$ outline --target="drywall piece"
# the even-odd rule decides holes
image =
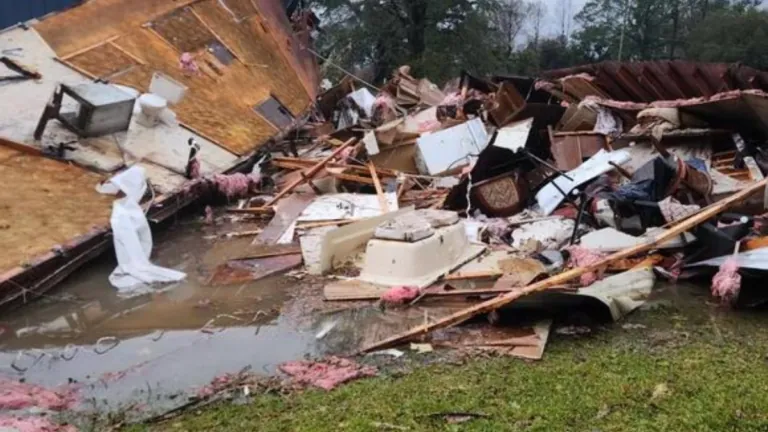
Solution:
[[[600,252],[613,252],[630,248],[642,244],[646,243],[663,230],[657,229],[649,229],[644,236],[637,237],[629,235],[610,227],[591,232],[581,237],[580,242],[581,246]],[[687,244],[697,239],[690,233],[684,233],[685,239],[677,237],[666,242],[660,245],[658,249],[666,249],[683,247]]]
[[[486,131],[485,126],[481,119],[477,118],[445,130],[422,136],[417,140],[416,164],[421,173],[427,175],[436,175],[469,163],[472,156],[477,156],[487,146],[489,138]]]
[[[408,213],[414,211],[414,207],[411,207],[388,213],[383,215],[362,220],[334,230],[326,234],[323,239],[320,256],[320,272],[325,273],[333,269],[333,263],[343,259],[355,251],[363,247],[373,236],[376,228],[382,223],[394,218]]]
[[[517,249],[522,249],[531,241],[536,241],[540,243],[544,250],[558,249],[566,243],[571,237],[575,224],[574,220],[568,219],[550,219],[546,220],[540,220],[532,223],[524,224],[512,232],[512,246]]]
[[[368,154],[370,156],[376,155],[380,153],[380,149],[377,141],[376,136],[374,131],[370,131],[366,133],[363,139],[363,143]]]
[[[524,148],[528,140],[533,123],[533,118],[529,118],[529,119],[518,122],[500,129],[499,129],[493,145],[496,147],[505,148],[514,152],[516,152]]]
[[[316,198],[310,205],[306,207],[296,221],[303,222],[310,222],[351,219],[361,219],[378,216],[383,214],[377,195],[342,193],[341,194],[323,195]],[[390,211],[399,209],[396,192],[385,194]]]
[[[466,236],[464,224],[460,222],[437,230],[434,235],[420,241],[411,243],[396,241],[373,239],[368,242],[364,264],[359,280],[371,283],[388,286],[409,286],[421,288],[428,286],[452,270],[473,259],[485,250],[485,246],[470,244]]]
[[[614,169],[610,162],[620,165],[630,161],[630,154],[622,150],[610,152],[602,150],[591,158],[575,169],[568,172],[567,174],[571,179],[564,176],[560,176],[542,188],[536,196],[536,199],[542,211],[545,216],[551,214],[560,204],[564,198],[563,193],[569,193],[575,188],[590,180]]]
[[[368,118],[372,117],[373,108],[376,98],[368,89],[363,87],[349,94],[347,97],[353,100],[365,113]]]

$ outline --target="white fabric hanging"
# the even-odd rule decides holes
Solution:
[[[114,246],[118,265],[109,277],[110,283],[120,291],[128,291],[141,286],[159,282],[174,282],[182,280],[186,277],[185,273],[153,265],[149,260],[153,245],[150,227],[140,203],[147,189],[145,170],[139,166],[134,166],[118,174],[105,183],[97,187],[98,192],[115,195],[121,191],[125,194],[124,198],[118,199],[114,202],[110,221],[113,233]]]

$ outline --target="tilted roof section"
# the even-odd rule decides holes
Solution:
[[[35,28],[63,61],[85,74],[146,91],[155,72],[162,72],[188,87],[187,95],[181,103],[172,107],[184,125],[238,155],[249,154],[278,132],[278,127],[256,112],[255,108],[271,97],[275,98],[295,116],[300,115],[316,96],[317,76],[316,65],[307,52],[308,38],[306,34],[293,34],[291,23],[284,14],[279,0],[91,0],[79,6],[47,18],[37,24]],[[180,61],[183,53],[193,54],[197,72],[182,68]]]

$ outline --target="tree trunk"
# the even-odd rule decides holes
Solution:
[[[408,41],[409,49],[412,59],[418,62],[422,60],[426,47],[425,34],[426,32],[428,0],[412,0],[408,2],[409,17],[411,22],[408,31]]]
[[[674,0],[673,4],[672,17],[672,31],[670,43],[669,59],[675,59],[676,49],[679,33],[680,9],[679,0]]]

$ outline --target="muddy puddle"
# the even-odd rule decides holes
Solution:
[[[414,308],[412,320],[407,317],[390,318],[376,308],[316,307],[321,303],[322,283],[310,283],[283,276],[273,276],[260,281],[211,286],[211,264],[225,259],[253,237],[225,240],[220,235],[232,227],[206,227],[193,219],[179,221],[155,236],[154,263],[187,272],[188,278],[184,282],[132,297],[121,297],[107,280],[115,265],[114,258],[108,255],[83,268],[41,299],[0,316],[0,376],[54,388],[74,381],[80,386],[81,410],[105,413],[129,407],[154,413],[170,409],[182,403],[217,376],[247,369],[258,374],[274,374],[280,362],[353,350],[363,341],[406,328],[424,317]]]

